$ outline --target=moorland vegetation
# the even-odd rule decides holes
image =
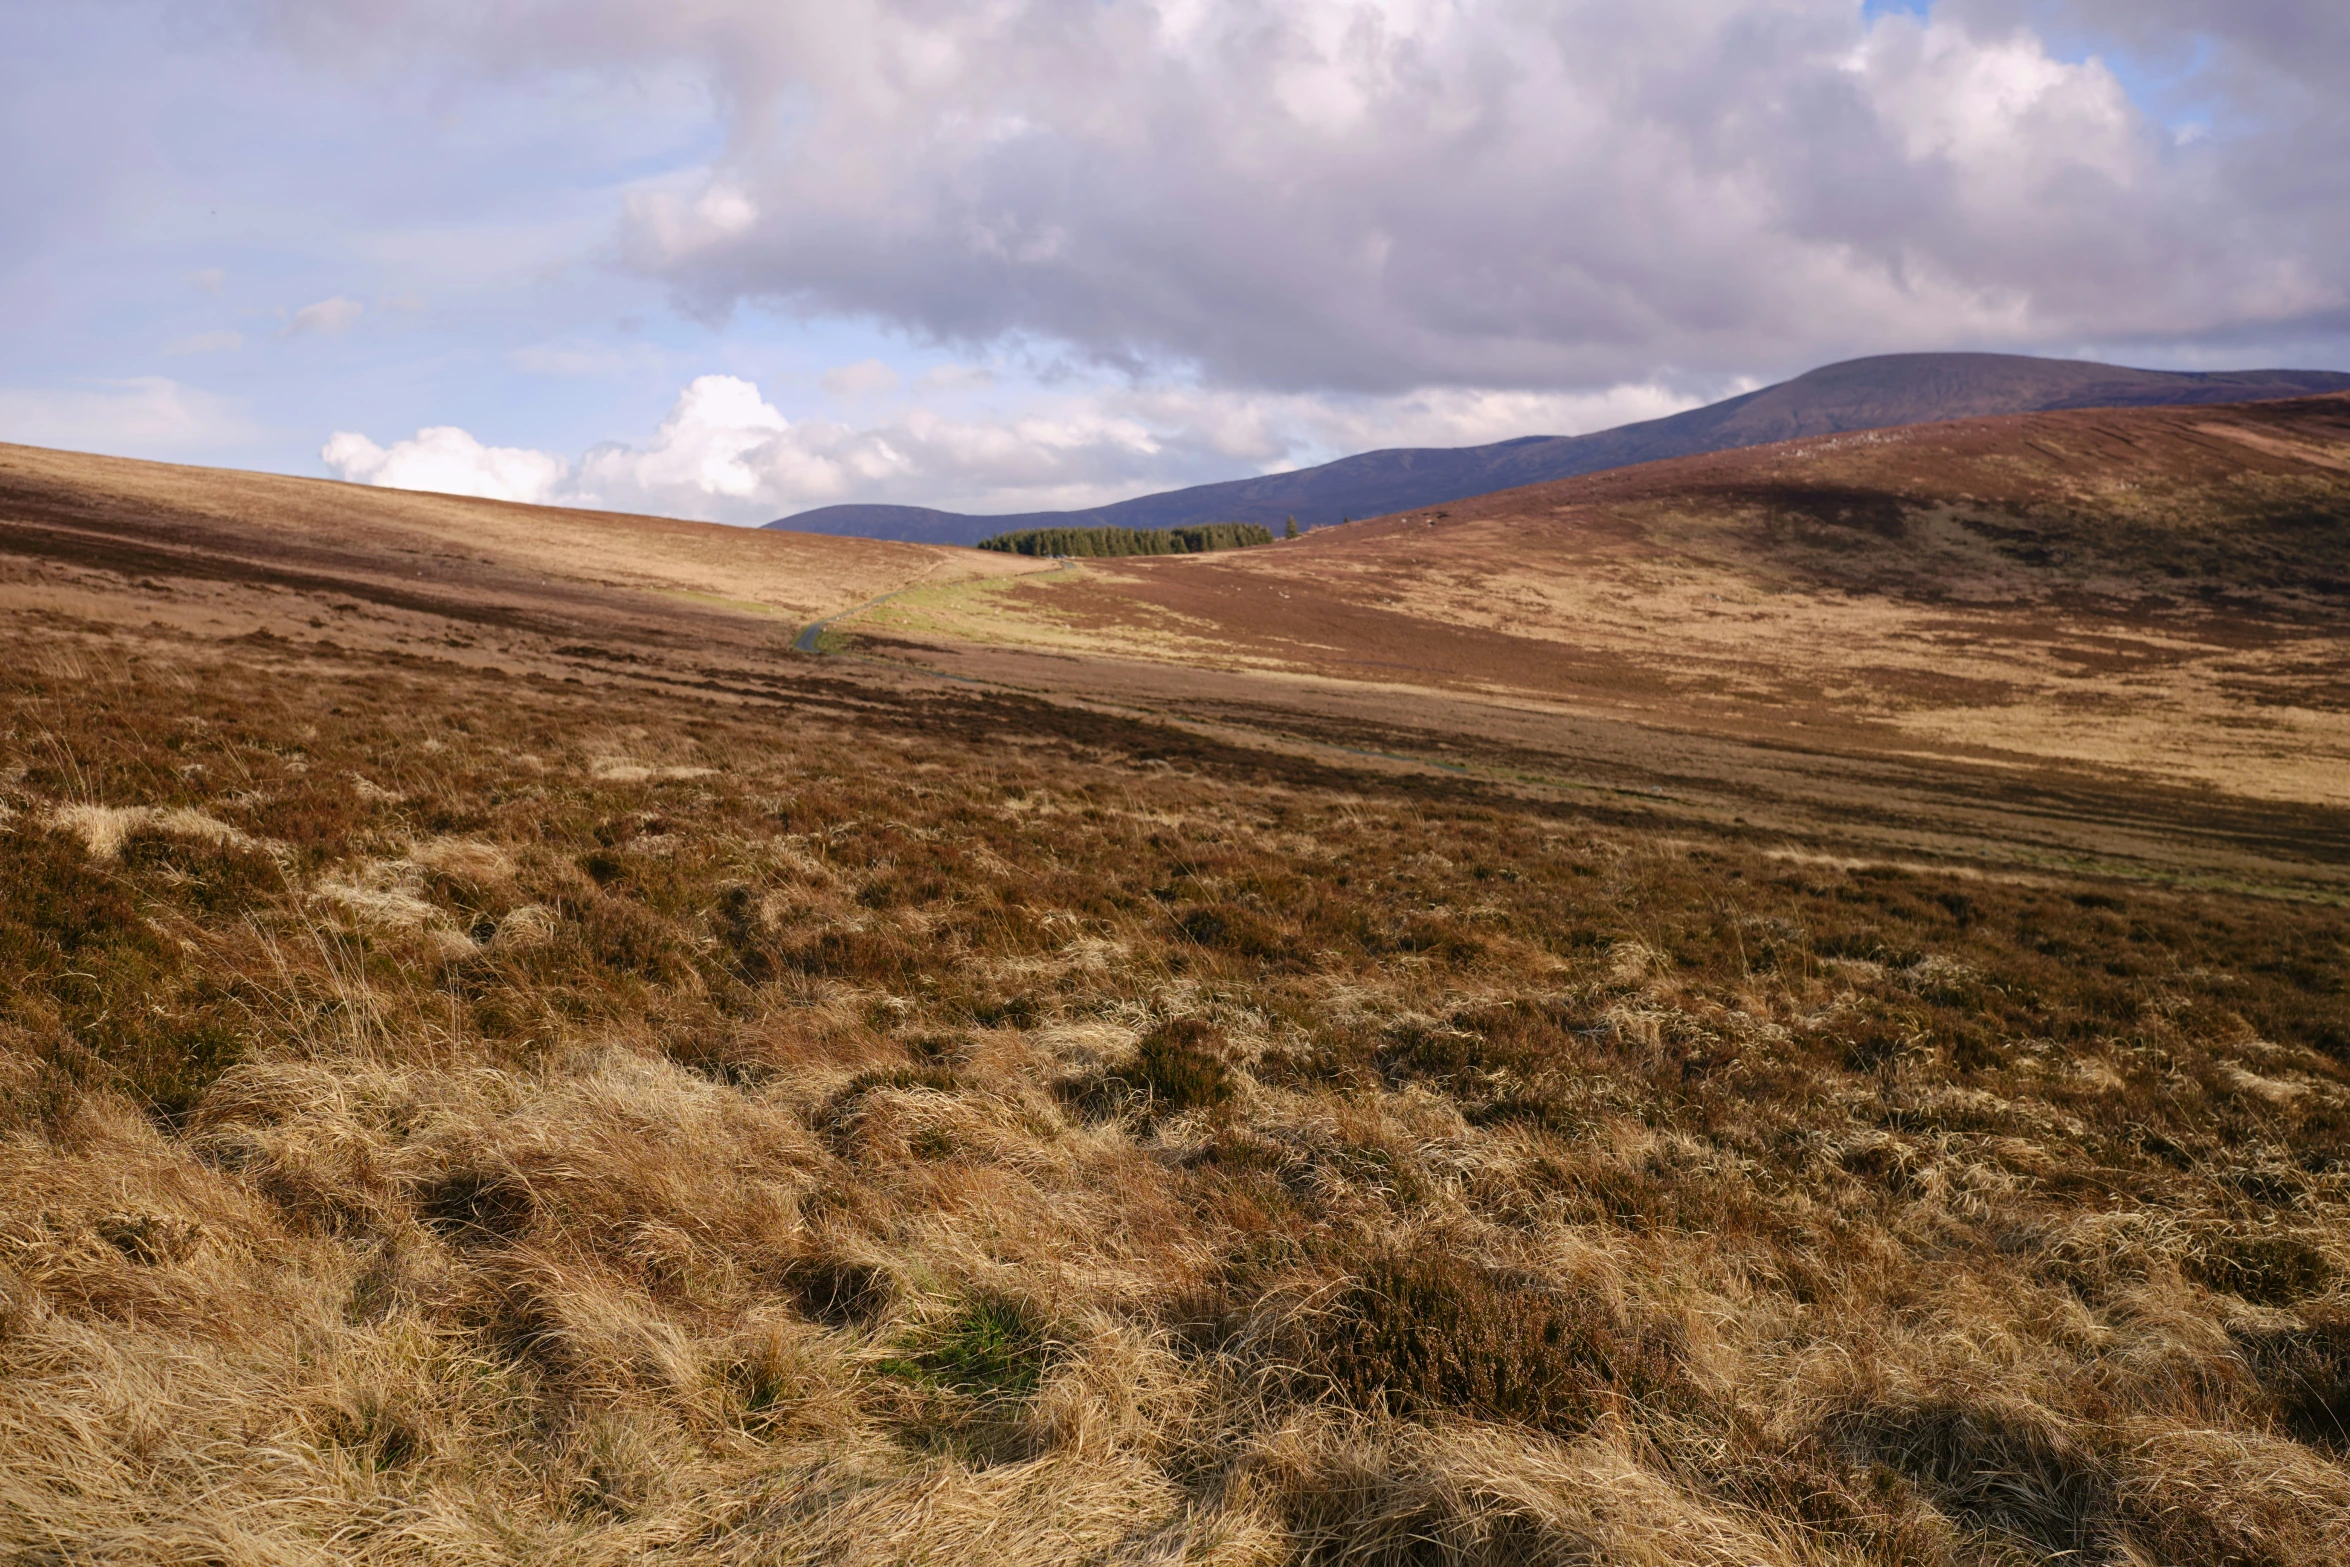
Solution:
[[[2248,798],[2343,807],[2350,796],[2350,396],[2207,408],[2079,410],[1828,437],[1623,470],[1315,532],[1301,544],[1188,561],[1108,560],[981,590],[949,585],[901,596],[835,629],[869,633],[873,650],[935,669],[1311,733],[1304,710],[1347,715],[1342,733],[1357,747],[1440,755],[1474,732],[1515,749],[1514,774],[1598,777],[1712,795],[1753,819],[1759,793],[1814,810],[1838,795],[1828,758],[1930,758],[1974,770],[1960,788],[1987,802],[2063,768],[2065,795],[2117,805],[2153,779],[2191,790],[2164,835],[2171,850]],[[2280,824],[2291,856],[2313,866],[2336,814]],[[1985,851],[2004,856],[2037,840],[2016,814],[1986,820]],[[1612,732],[1606,749],[1643,767],[1559,765]],[[1692,746],[1751,739],[1738,759],[1695,761]],[[1765,776],[1784,763],[1801,775],[1773,790]]]
[[[470,667],[438,657],[20,614],[0,636],[0,1554],[21,1562],[641,1562],[2340,1563],[2350,1551],[2350,1040],[2339,907],[2260,894],[1868,856],[1731,824],[1665,824],[1626,803],[1321,761],[975,687],[862,685],[803,664],[753,695]]]

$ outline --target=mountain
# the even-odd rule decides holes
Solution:
[[[2219,406],[2071,409],[1842,434],[1637,465],[1321,530],[1297,541],[1206,555],[1104,559],[845,625],[870,651],[958,676],[1227,721],[1277,702],[1304,734],[1326,719],[1366,752],[1430,755],[1429,737],[1478,726],[1536,754],[1556,736],[1630,722],[1658,734],[1739,733],[1797,754],[1988,760],[2016,776],[2047,767],[2110,769],[2172,787],[2301,802],[2336,814],[2332,854],[2350,855],[2350,393]],[[1749,778],[1732,797],[1839,798],[1827,772],[1806,771],[1801,781]],[[1272,698],[1266,676],[1305,677]]]
[[[2191,373],[2142,370],[2081,361],[1970,353],[1881,355],[1827,366],[1783,383],[1677,415],[1575,437],[1529,436],[1478,447],[1387,449],[1352,456],[1313,468],[1158,493],[1088,510],[983,516],[898,505],[836,505],[804,512],[768,525],[789,530],[966,545],[993,533],[1032,527],[1101,526],[1156,528],[1220,521],[1321,526],[1652,461],[1762,445],[1809,436],[1994,415],[2088,408],[2218,404],[2350,391],[2350,373],[2280,370]]]

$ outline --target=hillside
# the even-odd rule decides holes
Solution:
[[[151,589],[156,615],[175,627],[305,636],[323,626],[356,646],[466,648],[475,659],[574,641],[581,626],[628,627],[628,635],[672,646],[792,640],[800,625],[911,584],[1013,575],[1039,565],[961,549],[734,528],[657,518],[579,511],[0,445],[0,560],[59,568],[40,577],[40,605],[106,614],[124,579]]]
[[[2339,800],[2345,399],[2245,408],[2050,415],[1820,440],[1579,480],[1242,552],[933,583],[973,557],[0,450],[0,1559],[31,1563],[1100,1564],[1764,1567],[2334,1567],[2350,1554],[2350,812]],[[921,585],[794,653],[794,623],[935,570]],[[2047,712],[2056,728],[1949,737],[1916,717]],[[2105,734],[2111,755],[2072,757],[2066,729]]]
[[[1284,702],[1384,713],[1400,728],[1487,725],[1573,747],[1612,723],[1880,756],[1929,755],[2002,767],[2078,766],[2257,798],[2350,803],[2350,398],[2188,410],[2072,411],[1839,436],[1627,469],[1345,527],[1243,555],[1178,562],[1094,562],[1005,591],[916,593],[859,623],[871,638],[933,668],[1046,680],[1037,657],[1086,656],[1093,690],[1171,693],[1182,685],[1148,670],[1183,666],[1193,699],[1248,700],[1223,675],[1291,680]]]
[[[1294,472],[1185,488],[1083,511],[981,517],[924,508],[866,505],[824,506],[772,525],[804,531],[967,544],[992,532],[1024,528],[1095,526],[1150,528],[1219,521],[1321,526],[1642,463],[1810,436],[2002,414],[2079,408],[2217,404],[2350,390],[2350,375],[2319,371],[2157,372],[2083,362],[1983,354],[1914,354],[1875,357],[1824,367],[1789,381],[1685,413],[1579,437],[1525,437],[1481,447],[1374,451]]]

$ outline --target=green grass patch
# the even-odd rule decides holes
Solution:
[[[884,1374],[988,1403],[1023,1399],[1035,1393],[1048,1362],[1050,1347],[1044,1318],[1022,1303],[986,1295],[969,1301],[949,1317],[918,1332],[909,1343],[907,1353],[881,1362],[878,1368]]]

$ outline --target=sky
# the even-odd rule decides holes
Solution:
[[[0,441],[751,524],[842,501],[1004,512],[1081,506],[1395,445],[1455,445],[1594,429],[1661,415],[1862,353],[2012,350],[2172,368],[2350,367],[2350,4],[2307,0],[709,0],[0,0]]]

